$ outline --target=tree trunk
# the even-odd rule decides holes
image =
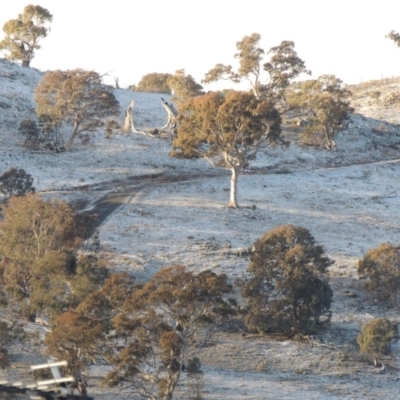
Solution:
[[[179,371],[175,373],[170,375],[167,380],[167,384],[163,395],[163,400],[171,400],[173,397],[173,393],[178,382],[180,375]]]
[[[330,150],[331,150],[336,147],[336,144],[334,140],[334,132],[329,129],[326,128],[325,130],[327,141],[327,145],[326,147]]]
[[[229,201],[228,207],[233,208],[238,208],[239,206],[237,202],[237,187],[238,171],[234,168],[232,168],[231,171],[232,172],[231,179],[230,198],[230,203]]]
[[[162,98],[161,97],[162,105],[165,109],[167,112],[167,119],[164,125],[160,130],[160,131],[167,130],[167,131],[169,135],[170,141],[172,141],[172,136],[176,136],[177,126],[177,122],[176,118],[178,114],[177,110],[173,107],[173,105],[167,102]]]
[[[132,100],[128,108],[125,112],[125,118],[124,131],[129,131],[134,132],[133,113],[134,104],[134,100]]]
[[[24,59],[22,62],[22,67],[30,67],[30,60]]]
[[[75,130],[74,133],[70,136],[66,145],[65,146],[65,151],[70,151],[72,147],[73,142],[76,137],[78,134],[77,130],[76,132]]]
[[[65,146],[65,151],[70,151],[72,147],[73,142],[76,137],[78,134],[79,133],[78,128],[80,124],[77,122],[75,122],[74,127],[74,128],[73,132],[69,138],[67,143]]]

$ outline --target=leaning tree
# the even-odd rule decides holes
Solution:
[[[65,150],[70,150],[76,137],[81,134],[94,131],[104,126],[104,118],[109,116],[118,115],[119,111],[119,103],[115,97],[111,88],[102,84],[102,78],[96,71],[88,71],[81,69],[64,71],[59,70],[46,72],[41,80],[35,90],[36,113],[38,114],[39,119],[46,121],[48,125],[61,127],[64,124],[72,125],[72,131],[65,146]]]
[[[238,208],[237,193],[237,184],[238,176],[250,163],[256,157],[257,153],[262,147],[272,143],[276,143],[279,139],[281,118],[272,101],[258,98],[249,92],[230,91],[226,94],[214,92],[189,99],[181,108],[178,118],[179,123],[177,137],[173,143],[173,149],[171,156],[183,158],[203,158],[216,167],[228,169],[231,171],[231,185],[229,207]]]

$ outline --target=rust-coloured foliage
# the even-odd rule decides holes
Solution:
[[[106,377],[106,382],[112,386],[119,384],[128,386],[135,392],[149,398],[159,396],[164,399],[171,399],[180,377],[183,362],[191,345],[202,345],[208,341],[217,325],[231,316],[234,310],[226,297],[232,290],[226,276],[207,271],[196,274],[180,265],[159,270],[145,285],[136,285],[122,290],[125,294],[115,302],[114,316],[112,320],[115,332],[114,343],[124,343],[124,347],[108,360],[114,370]],[[108,281],[104,288],[123,280],[123,287],[129,281],[124,279],[122,274]],[[113,290],[101,289],[106,296],[112,295]]]
[[[72,125],[72,132],[65,146],[65,150],[70,150],[74,140],[78,135],[84,132],[91,132],[104,126],[104,118],[110,116],[119,114],[119,104],[114,95],[111,88],[103,84],[101,76],[96,71],[88,71],[81,69],[64,71],[59,70],[46,72],[39,83],[35,90],[36,112],[39,118],[44,119],[50,124],[54,125],[61,124],[68,124]]]
[[[214,166],[228,169],[232,172],[230,201],[229,207],[238,207],[236,188],[238,176],[243,169],[249,166],[250,162],[256,157],[258,151],[264,146],[277,143],[280,138],[281,127],[280,129],[281,118],[273,102],[267,99],[259,99],[249,92],[242,92],[230,91],[225,94],[215,92],[189,99],[182,107],[178,117],[179,121],[178,133],[173,145],[171,156],[186,158],[202,158],[208,161]]]

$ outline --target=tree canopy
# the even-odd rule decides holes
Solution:
[[[150,73],[143,76],[138,85],[133,85],[128,88],[134,91],[143,92],[160,93],[171,94],[172,92],[167,82],[172,75],[168,73]]]
[[[127,389],[132,394],[137,394],[147,399],[172,399],[173,393],[180,378],[183,363],[190,354],[192,348],[196,345],[196,351],[209,341],[216,326],[229,318],[235,311],[228,297],[232,290],[225,275],[218,275],[210,271],[204,271],[198,274],[188,271],[183,265],[161,269],[145,284],[136,283],[134,278],[126,273],[112,274],[102,287],[88,296],[75,310],[64,313],[58,318],[52,331],[47,338],[47,344],[52,354],[69,360],[78,370],[91,361],[105,362],[111,369],[105,380],[108,385]]]
[[[360,278],[361,279],[365,280],[365,289],[373,293],[376,299],[384,301],[390,299],[395,307],[398,303],[398,299],[400,292],[400,247],[387,243],[382,243],[377,248],[371,249],[366,253],[362,259],[358,261],[358,267],[357,271]]]
[[[306,69],[304,61],[301,60],[294,49],[294,42],[290,41],[282,41],[280,45],[273,47],[267,52],[271,54],[270,61],[262,64],[265,52],[258,46],[261,39],[261,35],[254,32],[251,36],[246,36],[235,44],[238,51],[234,56],[239,61],[239,67],[236,72],[231,65],[218,64],[206,74],[203,83],[209,83],[223,79],[238,83],[244,80],[250,84],[251,89],[256,97],[260,97],[264,96],[277,98],[282,98],[284,91],[292,80],[302,73],[311,74],[309,70]],[[262,69],[269,74],[269,79],[263,83],[261,78]]]
[[[390,353],[392,339],[398,339],[398,327],[396,323],[392,322],[386,318],[376,318],[362,325],[360,334],[357,337],[357,342],[360,347],[360,352],[370,354],[373,358],[375,367],[377,364],[377,358]]]
[[[276,226],[254,243],[254,251],[251,256],[248,271],[252,277],[242,286],[242,293],[246,301],[246,323],[249,328],[264,333],[282,333],[290,335],[314,332],[322,321],[328,322],[331,316],[330,309],[332,298],[332,290],[324,277],[327,268],[332,262],[324,253],[323,248],[315,243],[315,239],[307,229],[291,225]]]
[[[17,60],[22,62],[22,66],[29,67],[32,60],[35,54],[35,50],[41,49],[39,43],[42,38],[45,38],[50,30],[48,23],[52,22],[53,17],[48,10],[40,6],[29,5],[24,8],[23,13],[18,15],[17,19],[11,19],[4,24],[3,29],[6,36],[0,43],[0,50],[8,51],[6,58],[13,60]]]
[[[4,195],[6,199],[12,196],[22,196],[29,192],[33,192],[36,190],[32,185],[33,181],[33,177],[22,169],[11,168],[0,175],[0,194]]]
[[[210,162],[213,166],[228,169],[232,172],[229,207],[238,207],[237,196],[237,179],[240,172],[249,165],[250,161],[254,159],[258,151],[262,146],[275,142],[279,139],[281,118],[272,101],[258,99],[250,92],[229,91],[225,94],[214,92],[189,99],[182,107],[178,117],[179,123],[177,137],[173,144],[174,149],[171,156],[187,158],[202,158]]]
[[[72,125],[72,131],[65,146],[65,150],[70,150],[72,146],[74,139],[80,134],[93,131],[104,126],[104,117],[116,115],[119,113],[119,104],[114,95],[111,88],[103,85],[101,76],[97,72],[78,69],[65,71],[58,70],[46,72],[36,88],[35,92],[36,112],[39,118],[60,129],[63,124],[68,124]]]
[[[65,290],[65,286],[61,287],[57,277],[69,269],[73,262],[71,252],[79,242],[74,210],[64,202],[56,201],[43,201],[38,195],[29,194],[24,197],[12,197],[7,204],[2,206],[4,220],[0,222],[0,253],[3,258],[2,263],[2,272],[6,290],[14,301],[21,303],[21,308],[33,313],[40,307],[39,303],[46,307],[53,301],[57,301],[57,296],[54,291],[56,287],[60,290]],[[47,304],[43,303],[38,299],[44,294],[48,302]],[[52,282],[52,296],[47,296]]]
[[[307,134],[312,135],[322,134],[322,139],[317,143],[321,144],[325,142],[325,146],[330,149],[335,147],[335,136],[337,132],[345,129],[348,125],[350,114],[354,111],[350,104],[351,92],[345,87],[340,79],[332,75],[324,75],[315,80],[310,80],[293,85],[287,95],[287,102],[290,107],[300,109],[308,123],[305,130]]]
[[[184,69],[180,69],[167,79],[167,84],[173,92],[174,95],[172,99],[174,101],[177,103],[178,107],[190,98],[196,96],[204,94],[202,86],[198,83],[195,80],[191,75],[187,75]]]

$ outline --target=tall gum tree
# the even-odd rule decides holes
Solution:
[[[272,47],[268,52],[271,56],[268,62],[262,64],[265,52],[258,46],[261,39],[261,35],[254,32],[251,36],[246,36],[235,44],[238,51],[233,57],[239,60],[239,65],[236,71],[231,65],[218,64],[207,73],[201,83],[209,83],[221,80],[229,80],[236,84],[246,80],[250,85],[252,92],[257,98],[266,97],[282,98],[285,90],[291,81],[302,73],[311,74],[310,71],[306,69],[304,61],[300,59],[294,49],[295,45],[293,41],[282,41],[280,45]],[[269,78],[262,82],[261,75],[263,70],[268,73]]]
[[[39,41],[43,38],[45,38],[50,30],[48,23],[52,22],[53,17],[48,10],[40,6],[29,5],[24,8],[23,13],[18,15],[18,19],[11,19],[4,24],[3,29],[6,36],[0,43],[0,49],[9,52],[6,56],[7,59],[21,61],[23,67],[29,67],[31,61],[34,57],[34,51],[40,49]]]
[[[280,136],[280,128],[281,118],[272,101],[259,99],[249,92],[230,91],[225,94],[214,92],[189,99],[182,107],[178,117],[179,123],[177,137],[174,142],[171,156],[186,158],[203,158],[214,166],[231,170],[231,185],[229,207],[238,208],[237,193],[237,183],[239,174],[243,171],[256,156],[261,147],[277,142]]]

